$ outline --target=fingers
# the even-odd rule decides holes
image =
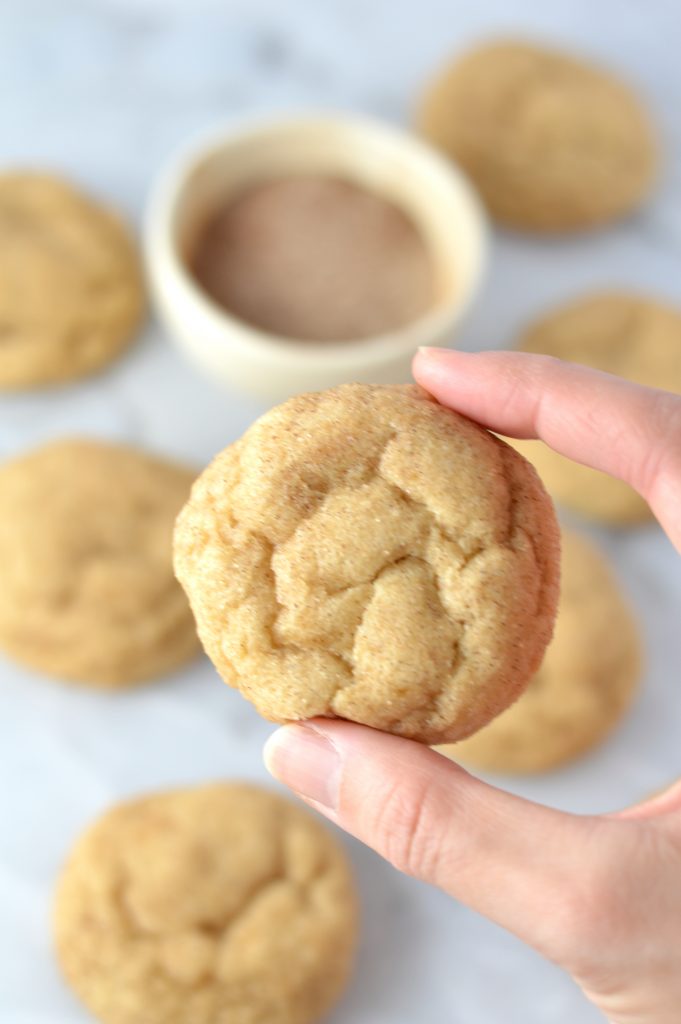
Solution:
[[[653,389],[644,388],[600,372],[547,357],[511,352],[466,353],[439,349],[423,349],[416,356],[413,367],[415,379],[439,401],[498,432],[512,437],[539,438],[562,455],[626,481],[644,496],[677,545],[681,547],[681,524],[677,513],[681,503],[681,397]]]
[[[271,773],[332,820],[383,855],[399,869],[433,883],[509,929],[555,960],[565,956],[572,931],[567,920],[564,928],[556,928],[560,914],[570,918],[579,902],[579,885],[575,885],[575,864],[580,864],[579,877],[586,886],[589,865],[582,863],[584,832],[590,828],[585,820],[551,810],[506,794],[477,780],[446,758],[418,744],[347,722],[320,719],[283,727],[272,736],[266,746],[265,759]]]

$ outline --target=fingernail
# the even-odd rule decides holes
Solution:
[[[298,723],[282,727],[269,738],[264,749],[264,758],[267,769],[274,777],[292,789],[300,796],[332,811],[337,808],[341,768],[341,758],[336,747],[320,728],[310,724]]]
[[[439,347],[419,346],[417,351],[429,357],[439,357],[443,356],[455,358],[474,356],[482,354],[478,352],[471,352],[462,349],[447,347]]]
[[[443,366],[446,367],[451,363],[453,357],[462,354],[449,348],[437,347],[419,347],[418,352],[420,360],[420,370],[437,372],[439,373]]]

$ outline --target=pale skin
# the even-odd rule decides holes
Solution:
[[[454,763],[418,744],[347,722],[318,719],[281,728],[268,741],[265,756],[269,770],[313,807],[383,855],[399,869],[432,883],[509,930],[568,972],[611,1024],[678,1024],[681,1019],[681,781],[657,797],[621,812],[596,816],[571,815],[534,804],[479,781]],[[645,498],[676,549],[681,552],[681,397],[629,384],[616,378],[545,357],[506,352],[472,354],[431,349],[421,351],[414,361],[414,378],[440,402],[507,436],[540,439],[565,456],[625,480]]]

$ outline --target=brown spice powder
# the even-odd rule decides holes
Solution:
[[[266,332],[298,340],[328,342],[356,340],[401,328],[425,313],[435,301],[435,276],[432,256],[417,226],[398,206],[360,186],[336,177],[303,176],[277,179],[253,185],[212,214],[199,233],[189,259],[190,268],[202,288],[231,314]]]

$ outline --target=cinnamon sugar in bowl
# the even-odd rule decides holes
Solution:
[[[146,223],[146,258],[158,309],[171,335],[193,360],[230,386],[275,402],[299,391],[320,389],[350,380],[383,383],[407,381],[411,359],[418,345],[446,344],[478,286],[485,258],[485,220],[475,194],[462,174],[416,138],[375,121],[341,116],[314,116],[257,123],[229,130],[175,159],[152,191]]]

